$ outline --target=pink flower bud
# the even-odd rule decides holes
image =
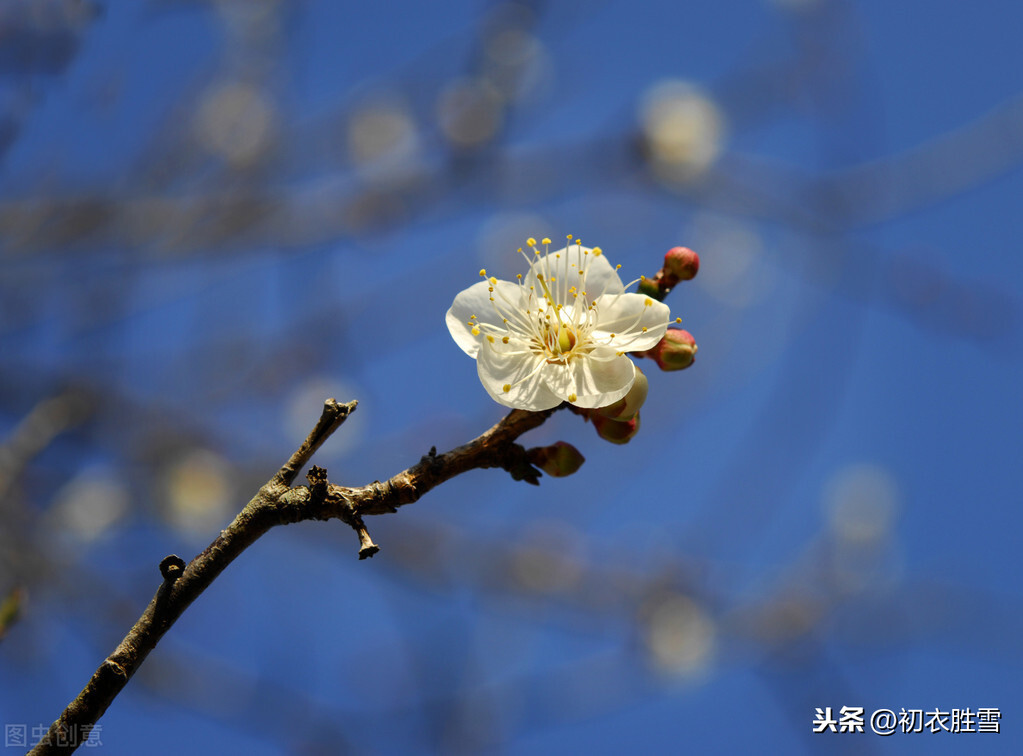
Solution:
[[[581,466],[585,460],[582,454],[573,446],[563,441],[559,441],[550,446],[533,448],[528,451],[531,463],[553,477],[563,477],[575,473]]]
[[[699,269],[699,255],[687,247],[674,247],[667,252],[664,259],[663,274],[666,279],[674,279],[674,282],[694,279]]]
[[[614,403],[606,407],[596,409],[595,413],[611,419],[624,420],[632,419],[639,411],[646,400],[648,393],[648,379],[637,366],[635,380],[632,387],[626,396]]]
[[[643,354],[655,360],[660,368],[665,371],[683,370],[693,364],[698,348],[693,337],[687,330],[669,328],[658,344]]]
[[[640,425],[640,417],[638,413],[632,419],[623,421],[605,417],[595,412],[591,417],[592,422],[600,437],[615,444],[624,444],[629,442],[638,432]]]

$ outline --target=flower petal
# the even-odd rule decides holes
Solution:
[[[665,333],[670,317],[670,310],[667,305],[643,294],[632,293],[601,297],[596,303],[596,322],[590,336],[599,343],[608,344],[620,351],[636,351],[650,349],[658,343]],[[611,339],[613,333],[615,338]]]
[[[545,363],[542,357],[527,349],[524,341],[513,339],[506,345],[498,341],[492,343],[484,339],[481,343],[477,360],[478,375],[484,387],[493,399],[506,406],[533,411],[545,410],[559,405],[563,400],[547,388],[542,377],[542,367]],[[504,391],[504,386],[509,386],[509,391]]]
[[[587,408],[603,407],[614,403],[627,394],[635,380],[635,366],[628,357],[617,355],[614,349],[609,347],[597,347],[587,355],[574,357],[567,365],[544,362],[542,370],[543,380],[554,394],[578,407]]]
[[[472,335],[471,316],[476,315],[476,322],[489,325],[495,330],[506,331],[507,327],[503,322],[502,312],[514,312],[509,318],[515,317],[526,309],[520,285],[506,281],[498,280],[494,286],[495,292],[490,292],[491,284],[487,281],[481,281],[460,292],[456,297],[446,316],[446,323],[456,344],[471,357],[477,357],[483,335]],[[495,301],[491,301],[492,295]]]
[[[563,276],[563,287],[557,287],[566,291],[568,286],[575,286],[580,292],[586,291],[588,300],[592,301],[604,294],[616,294],[624,291],[624,287],[618,273],[603,254],[595,254],[591,248],[573,244],[565,248],[538,257],[534,262],[534,273],[548,271],[556,277]],[[564,304],[568,304],[568,297],[557,297]],[[584,270],[586,274],[579,276],[579,270]]]

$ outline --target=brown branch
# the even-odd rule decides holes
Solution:
[[[89,732],[174,622],[233,560],[273,526],[313,519],[340,519],[355,529],[360,539],[360,560],[378,551],[363,523],[363,516],[395,512],[398,507],[417,501],[424,493],[443,482],[470,469],[499,467],[508,471],[515,479],[537,484],[540,472],[530,465],[526,450],[514,441],[524,433],[542,424],[554,410],[533,413],[516,409],[475,440],[438,456],[434,448],[417,464],[385,481],[351,489],[328,483],[324,469],[313,466],[308,475],[309,486],[288,488],[304,465],[356,407],[355,401],[343,404],[329,398],[317,425],[285,465],[263,486],[221,534],[186,566],[178,556],[170,555],[159,564],[164,581],[142,615],[115,650],[101,664],[80,694],[72,701],[29,753],[34,755],[71,753],[87,739]]]

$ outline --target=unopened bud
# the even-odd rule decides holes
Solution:
[[[547,474],[553,477],[563,477],[575,473],[581,466],[585,460],[582,454],[573,446],[563,441],[559,441],[552,445],[545,447],[535,447],[528,451],[530,462]]]
[[[592,422],[600,437],[615,444],[626,444],[638,433],[640,425],[640,417],[638,413],[632,419],[623,421],[605,417],[599,414],[594,413],[591,418]]]
[[[697,275],[699,268],[699,257],[697,253],[686,247],[674,247],[665,254],[663,270],[664,276],[678,281],[691,280]]]
[[[635,380],[627,395],[611,405],[595,410],[596,413],[608,418],[620,420],[627,420],[633,418],[644,404],[648,394],[648,379],[637,366]]]
[[[693,364],[698,348],[692,335],[686,330],[669,328],[658,344],[643,354],[655,360],[660,368],[665,371],[672,371],[685,369]]]

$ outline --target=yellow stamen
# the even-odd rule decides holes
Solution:
[[[568,400],[569,402],[573,402],[577,401],[577,395],[573,393],[569,395]]]
[[[507,393],[510,392],[511,386],[510,384],[504,384],[503,388],[503,392]]]

